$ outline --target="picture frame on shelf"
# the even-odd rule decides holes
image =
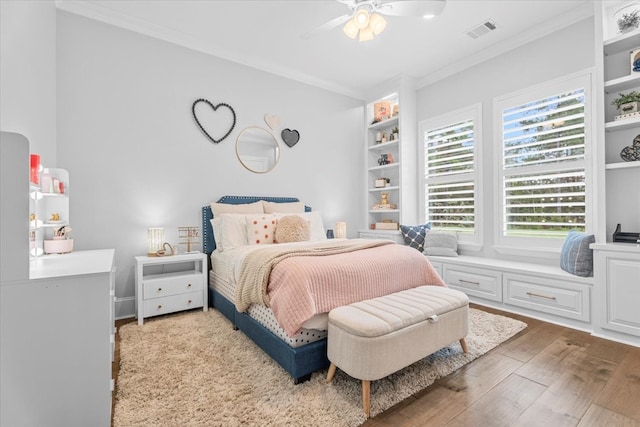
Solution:
[[[391,117],[391,105],[390,101],[380,101],[374,103],[374,121],[378,122],[383,121]]]

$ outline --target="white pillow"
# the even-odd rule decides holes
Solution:
[[[223,252],[222,223],[222,218],[212,218],[210,221],[212,228],[214,239],[216,246],[216,250]]]
[[[222,239],[221,243],[223,250],[229,250],[238,247],[247,245],[246,220],[247,215],[243,214],[220,214],[221,224],[220,231],[221,229]]]
[[[305,208],[304,203],[300,202],[293,202],[281,203],[265,201],[262,201],[263,205],[264,213],[305,213]]]
[[[301,216],[306,219],[310,222],[310,237],[309,241],[315,241],[326,240],[326,235],[322,219],[321,213],[317,211],[312,212],[296,213],[295,215]],[[277,219],[279,219],[283,217],[292,214],[283,213],[275,214]]]
[[[259,214],[255,215],[246,215],[246,225],[247,245],[258,245],[271,244],[275,243],[275,238],[276,224],[277,222],[275,214]]]
[[[426,230],[423,253],[427,255],[440,256],[450,256],[454,257],[458,256],[457,249],[457,233],[453,232]]]

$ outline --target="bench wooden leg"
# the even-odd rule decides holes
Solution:
[[[464,353],[468,353],[468,349],[467,344],[465,338],[463,338],[459,340],[461,346]]]
[[[367,419],[370,417],[370,381],[366,380],[362,380],[362,393],[363,407],[365,415]]]
[[[326,383],[330,383],[335,374],[336,370],[336,365],[333,363],[331,363],[329,368],[326,380]]]

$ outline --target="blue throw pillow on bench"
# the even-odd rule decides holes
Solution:
[[[578,276],[587,277],[593,276],[593,251],[588,246],[596,241],[594,235],[584,233],[573,230],[567,234],[561,252],[560,265],[562,269],[570,273]]]
[[[426,231],[430,229],[431,225],[427,223],[427,224],[412,226],[400,225],[400,229],[404,239],[405,244],[422,252],[424,248],[424,246]]]

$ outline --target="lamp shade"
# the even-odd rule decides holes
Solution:
[[[369,12],[365,9],[361,8],[356,11],[353,17],[353,20],[358,29],[362,30],[363,29],[367,27],[368,27],[369,23],[370,16]]]
[[[358,34],[358,28],[355,24],[353,20],[354,19],[349,19],[343,28],[343,32],[350,38],[355,39]]]
[[[385,19],[379,14],[375,13],[373,13],[370,18],[369,24],[369,28],[370,28],[374,35],[378,35],[383,32],[386,27],[387,23]]]
[[[367,25],[367,27],[360,30],[359,35],[359,41],[369,41],[373,39],[374,38],[374,34],[372,30]]]
[[[156,256],[156,252],[162,249],[163,244],[165,240],[165,235],[164,228],[160,227],[148,228],[148,249],[147,256]]]

